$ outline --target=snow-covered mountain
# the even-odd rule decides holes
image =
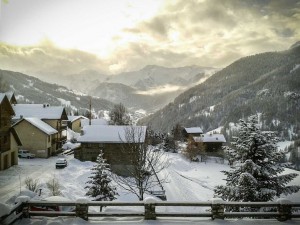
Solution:
[[[97,87],[95,81],[90,86],[88,93],[94,96],[100,97],[116,103],[122,102],[126,107],[134,109],[142,109],[153,112],[166,105],[173,100],[177,96],[185,90],[195,85],[204,81],[218,69],[193,66],[177,68],[169,68],[151,65],[152,66],[147,66],[138,71],[123,73],[117,75],[106,77],[104,82],[99,81]]]
[[[202,127],[204,131],[211,130],[221,126],[228,130],[231,123],[239,120],[253,114],[257,114],[261,115],[261,123],[264,129],[277,130],[279,135],[288,140],[300,137],[300,64],[300,45],[296,44],[289,49],[281,52],[269,52],[241,58],[227,67],[213,75],[204,82],[186,91],[180,95],[171,103],[161,110],[140,121],[141,124],[150,124],[153,129],[169,132],[175,124],[179,123],[185,126],[198,126]]]
[[[83,114],[89,109],[89,105],[90,97],[84,94],[69,89],[63,86],[44,82],[37,78],[20,73],[9,71],[4,70],[0,70],[0,75],[4,81],[10,86],[10,90],[14,91],[14,92],[19,103],[47,103],[51,105],[60,105],[65,106],[68,113],[74,113],[78,111],[79,113]],[[94,115],[102,115],[106,112],[112,109],[113,103],[103,99],[94,97],[92,99],[92,108]]]
[[[180,85],[184,86],[188,84],[190,80],[192,80],[195,76],[200,74],[204,75],[208,75],[216,71],[218,69],[209,67],[190,66],[175,68],[170,68],[154,65],[148,65],[140,70],[136,71],[121,73],[110,77],[107,81],[108,82],[116,83],[120,83],[138,88],[142,88],[147,90],[152,89],[156,87],[169,84],[172,85]]]
[[[54,82],[67,87],[93,96],[102,98],[117,104],[121,102],[128,108],[135,110],[141,109],[153,112],[165,106],[181,93],[185,90],[204,81],[219,69],[208,67],[191,66],[176,68],[170,68],[153,65],[149,65],[140,70],[113,75],[109,75],[93,70],[85,70],[78,73],[69,75],[51,74],[47,76],[41,76],[42,79],[48,82]]]

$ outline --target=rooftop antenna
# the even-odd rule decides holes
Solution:
[[[89,104],[89,113],[90,111],[89,116],[89,125],[91,125],[92,114],[91,109],[91,97],[90,95]]]

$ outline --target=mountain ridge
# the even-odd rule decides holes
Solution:
[[[27,75],[22,73],[5,70],[0,70],[0,75],[5,83],[6,82],[10,87],[10,90],[14,92],[17,99],[18,103],[47,103],[51,105],[61,105],[65,107],[69,115],[76,113],[85,114],[89,109],[90,96],[68,89],[62,85],[52,84],[43,81],[35,77]],[[98,116],[102,115],[113,108],[113,103],[103,99],[99,98],[91,97],[92,104],[92,108],[94,116]]]
[[[295,136],[299,136],[300,131],[299,116],[295,113],[300,110],[300,99],[291,100],[287,97],[287,93],[292,92],[298,97],[300,84],[300,71],[298,67],[300,55],[300,46],[295,47],[281,52],[267,52],[241,58],[210,77],[203,83],[195,86],[176,97],[174,101],[162,109],[146,118],[140,120],[139,124],[149,124],[154,129],[169,132],[176,123],[180,123],[185,126],[200,126],[207,131],[222,126],[229,130],[229,123],[234,122],[251,114],[259,113],[263,114],[264,129],[276,129],[282,137]],[[287,129],[293,126],[295,134],[289,135]],[[277,120],[281,121],[279,126],[275,126],[272,121]]]

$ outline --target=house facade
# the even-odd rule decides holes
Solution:
[[[47,158],[54,154],[56,149],[54,148],[56,147],[53,140],[55,140],[55,135],[59,132],[41,120],[37,118],[23,118],[23,119],[14,124],[12,128],[16,133],[20,140],[22,144],[21,148],[28,150],[32,153],[37,157],[42,158]]]
[[[104,154],[104,157],[110,165],[112,171],[120,175],[128,175],[126,171],[132,167],[131,154],[137,154],[126,150],[126,145],[129,143],[138,145],[145,142],[146,132],[146,126],[123,126],[101,125],[90,125],[84,127],[82,131],[82,135],[76,140],[81,144],[81,148],[75,150],[74,157],[82,161],[96,161],[97,157],[101,149]],[[127,136],[129,128],[130,129],[135,131],[140,134],[133,140],[129,140]]]
[[[85,120],[89,119],[83,116],[68,116],[68,128],[74,131],[75,132],[80,133],[83,126],[82,124],[82,120],[87,119]]]
[[[65,143],[67,139],[66,133],[67,125],[68,118],[64,107],[60,106],[51,106],[48,104],[14,104],[13,107],[16,115],[13,118],[13,122],[17,122],[25,118],[36,118],[41,120],[49,125],[58,132],[53,137],[52,143],[56,153],[62,147],[63,143]]]
[[[18,161],[17,142],[16,144],[13,138],[12,140],[11,127],[11,118],[13,117],[14,113],[13,109],[5,93],[0,93],[0,170],[4,170],[14,165],[18,165]]]
[[[198,137],[193,137],[193,141],[194,139],[196,146],[197,144],[197,143],[201,142],[204,144],[206,152],[218,152],[222,150],[222,147],[225,142],[226,144],[226,140],[223,134],[207,133],[209,134],[202,134]]]

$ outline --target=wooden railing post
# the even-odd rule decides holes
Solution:
[[[79,217],[87,221],[88,219],[88,204],[87,206],[88,200],[86,199],[78,199],[76,202],[76,217]]]
[[[217,218],[218,219],[224,219],[224,201],[220,198],[214,198],[210,201],[212,202],[211,208],[212,212],[212,218],[213,220]]]
[[[277,200],[277,203],[279,203],[278,207],[278,211],[279,215],[277,219],[279,220],[277,221],[284,221],[288,220],[292,218],[292,211],[291,202],[289,200],[282,198],[281,198]]]
[[[30,201],[30,197],[26,196],[20,196],[15,199],[15,204],[20,203],[22,203],[22,208],[16,213],[22,212],[22,218],[28,218],[30,217],[29,212],[30,206],[29,208],[28,202]]]
[[[156,220],[156,216],[155,207],[156,200],[153,198],[149,197],[144,200],[145,216],[145,220]]]

